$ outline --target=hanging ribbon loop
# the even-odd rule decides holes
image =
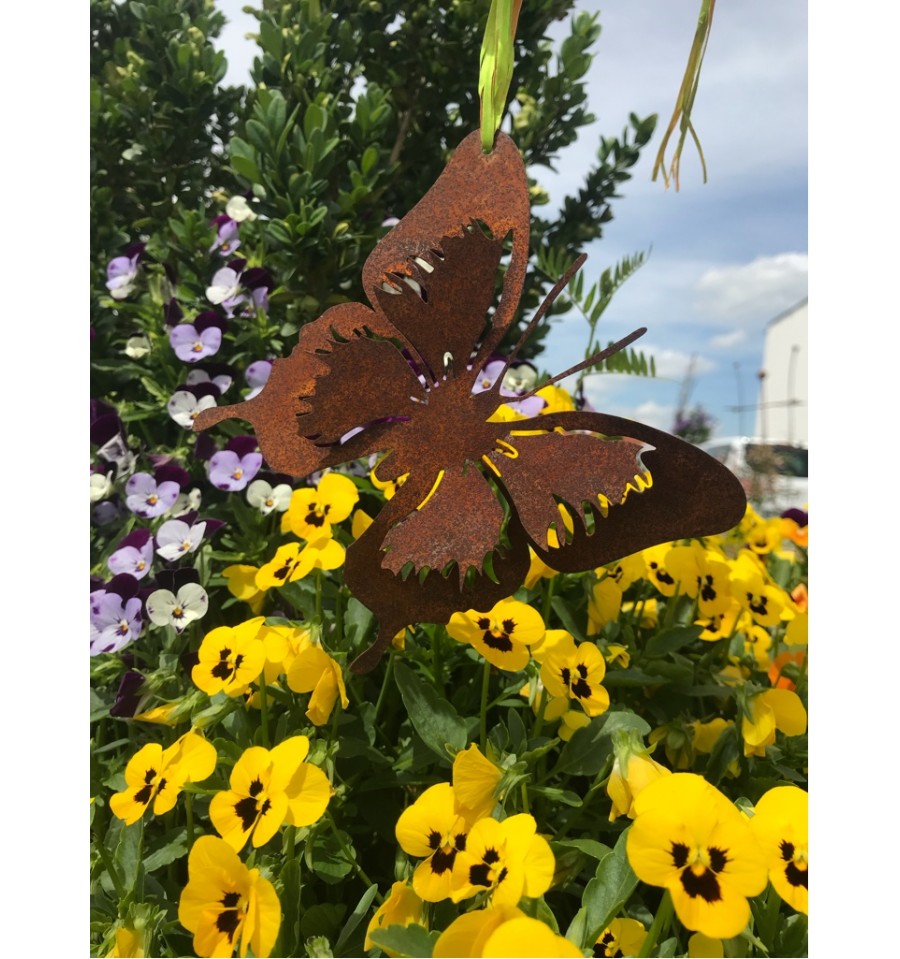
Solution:
[[[481,110],[480,115],[481,141],[483,152],[490,152],[502,119],[511,82],[514,58],[514,39],[522,0],[491,0],[481,51],[478,90]]]

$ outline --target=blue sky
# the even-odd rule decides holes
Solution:
[[[609,0],[602,5],[586,0],[576,10],[599,11],[602,31],[588,79],[589,107],[598,119],[560,157],[556,174],[539,167],[530,171],[550,193],[552,204],[579,187],[584,171],[593,163],[600,135],[621,134],[630,113],[660,115],[657,131],[617,202],[603,238],[587,247],[586,284],[627,254],[651,250],[647,264],[617,293],[598,331],[603,342],[645,325],[649,331],[637,346],[657,359],[658,379],[593,374],[586,383],[594,408],[669,429],[691,358],[696,355],[689,404],[700,403],[716,418],[718,436],[753,429],[753,413],[741,417],[728,407],[754,402],[766,323],[807,296],[807,5],[801,0],[763,0],[718,3],[693,118],[706,155],[709,183],[703,184],[699,161],[690,143],[684,150],[680,192],[651,180],[652,166],[681,81],[696,24],[697,0]],[[240,11],[244,0],[220,0],[219,5],[231,21],[220,41],[229,58],[229,82],[244,82],[256,47],[243,37],[257,22]],[[551,373],[559,372],[581,359],[587,338],[587,324],[574,312],[557,322],[541,361]],[[554,26],[560,39],[569,32],[565,21]]]

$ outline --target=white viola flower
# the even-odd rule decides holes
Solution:
[[[192,386],[206,383],[210,383],[216,387],[222,396],[229,389],[233,382],[233,378],[226,374],[219,374],[212,377],[204,370],[194,368],[190,370],[186,377],[186,384]]]
[[[257,215],[249,205],[245,197],[241,196],[233,196],[228,201],[225,208],[226,215],[238,223],[248,220],[256,219]]]
[[[105,499],[111,493],[113,485],[111,475],[95,472],[90,475],[90,502],[95,503]]]
[[[173,626],[176,631],[180,633],[193,621],[202,618],[207,612],[209,599],[206,592],[199,584],[189,583],[181,587],[176,594],[164,589],[155,590],[146,600],[146,609],[151,622],[158,626]]]
[[[151,347],[149,339],[143,334],[135,334],[128,339],[123,352],[129,357],[133,359],[139,359],[146,355],[150,352]]]
[[[157,553],[168,561],[176,560],[182,556],[195,551],[199,548],[206,528],[206,521],[190,525],[181,520],[174,519],[164,522],[156,534]]]
[[[280,484],[273,488],[266,480],[255,480],[247,487],[247,499],[249,504],[259,510],[262,515],[267,515],[274,510],[283,512],[288,509],[293,489],[287,484]]]
[[[217,405],[214,397],[210,395],[203,396],[198,399],[193,393],[185,390],[179,390],[172,394],[167,406],[170,417],[177,423],[187,429],[191,429],[194,422],[201,411]]]
[[[213,278],[212,283],[206,290],[206,296],[212,304],[219,305],[238,296],[240,286],[240,274],[230,267],[223,267],[216,272]]]
[[[172,506],[165,514],[173,518],[177,518],[191,512],[198,512],[201,504],[201,494],[199,488],[195,487],[188,492],[181,492]]]
[[[119,477],[130,475],[133,471],[136,464],[136,455],[129,450],[122,433],[118,433],[97,450],[97,454],[99,458],[116,466]]]
[[[251,388],[250,392],[246,395],[245,400],[249,400],[255,398],[262,390],[269,378],[273,365],[272,361],[266,360],[260,360],[252,363],[248,366],[245,375],[248,384]]]

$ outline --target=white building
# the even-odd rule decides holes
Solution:
[[[770,321],[766,328],[757,412],[754,435],[761,438],[794,444],[807,444],[808,386],[808,346],[807,335],[808,301],[804,299],[793,307]]]

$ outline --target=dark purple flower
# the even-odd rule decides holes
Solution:
[[[138,712],[138,708],[142,698],[141,691],[146,682],[143,675],[134,670],[128,670],[122,677],[113,704],[110,708],[110,715],[122,718],[132,717]]]
[[[803,528],[808,526],[808,512],[797,508],[789,508],[780,514],[782,518],[787,518],[792,520],[797,523],[798,527]]]
[[[182,310],[176,299],[172,298],[166,303],[164,314],[165,324],[170,328],[175,326],[180,322],[184,315]]]

